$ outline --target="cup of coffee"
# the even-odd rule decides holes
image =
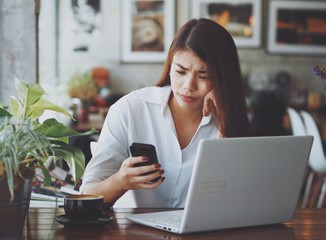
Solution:
[[[65,196],[64,199],[64,209],[67,216],[69,218],[73,220],[93,220],[97,219],[103,214],[104,208],[104,197],[101,195],[87,194],[83,194],[81,195],[75,195]]]

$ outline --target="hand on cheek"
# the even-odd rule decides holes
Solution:
[[[211,112],[213,107],[216,108],[215,95],[215,94],[214,90],[210,90],[212,91],[209,91],[206,95],[204,99],[203,108],[203,114],[204,116],[208,116]]]
[[[212,105],[212,101],[209,99],[207,99],[205,98],[203,106],[203,114],[204,116],[208,116],[210,114]]]

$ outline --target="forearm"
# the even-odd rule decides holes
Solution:
[[[104,201],[109,203],[113,205],[127,190],[125,190],[120,187],[120,183],[118,179],[117,178],[117,174],[113,174],[112,176],[100,182],[91,184],[84,189],[83,194],[94,194],[103,195],[104,197]]]

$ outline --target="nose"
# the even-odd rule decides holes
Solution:
[[[186,75],[183,83],[183,88],[187,90],[191,91],[195,90],[197,85],[196,84],[196,77],[194,73],[190,73]]]

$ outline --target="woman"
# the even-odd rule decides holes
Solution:
[[[184,207],[193,165],[199,140],[205,138],[228,137],[240,137],[250,135],[250,127],[246,113],[245,100],[241,84],[241,72],[236,48],[232,38],[226,30],[213,21],[206,19],[193,20],[186,23],[177,33],[170,48],[161,79],[157,86],[149,87],[137,90],[123,97],[111,107],[103,126],[93,158],[87,166],[84,176],[81,191],[85,193],[91,193],[104,195],[106,201],[112,204],[128,190],[134,190],[135,199],[138,207],[180,208]],[[147,161],[147,156],[135,157],[130,157],[129,146],[134,142],[153,144],[156,148],[159,164],[153,164],[149,166],[135,167],[135,164]],[[143,175],[151,171],[155,173]],[[157,177],[158,181],[152,182]]]

